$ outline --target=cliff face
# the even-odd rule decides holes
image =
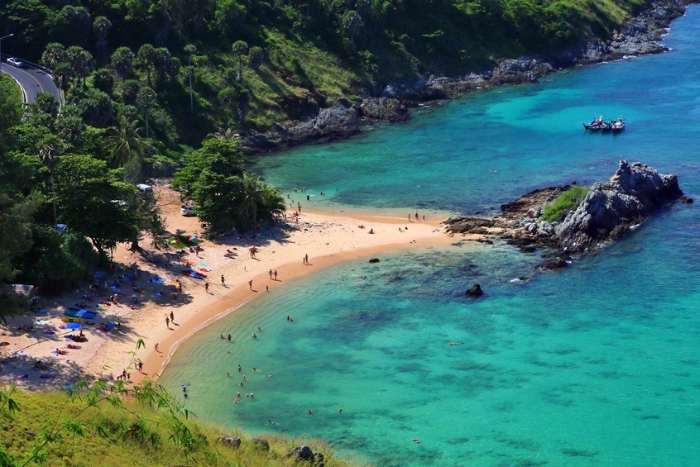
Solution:
[[[549,251],[542,256],[548,259],[544,267],[553,268],[565,267],[572,254],[583,253],[602,244],[622,237],[637,225],[664,206],[681,198],[682,194],[676,175],[663,175],[644,164],[637,162],[631,164],[621,159],[618,170],[608,181],[594,184],[578,207],[568,213],[562,222],[548,222],[539,220],[545,206],[555,200],[568,186],[536,190],[511,203],[501,206],[502,215],[492,219],[472,218],[449,219],[445,223],[447,233],[463,233],[480,234],[502,239],[526,252],[533,252],[539,248],[545,248]],[[687,202],[693,201],[682,198]]]
[[[562,247],[575,244],[589,246],[607,240],[613,240],[624,234],[631,226],[638,223],[663,206],[682,197],[676,175],[662,175],[646,165],[637,162],[630,164],[622,159],[615,175],[606,182],[594,184],[579,207],[568,214],[563,222],[555,227],[554,231],[557,242]]]

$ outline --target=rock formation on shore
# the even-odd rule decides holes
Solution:
[[[277,124],[264,133],[250,134],[243,140],[241,149],[247,154],[278,149],[318,141],[324,142],[347,138],[361,132],[361,126],[381,122],[402,122],[411,118],[408,109],[424,102],[455,97],[471,91],[497,86],[532,82],[561,68],[610,61],[639,55],[663,52],[669,50],[658,42],[662,37],[671,21],[684,13],[687,0],[656,0],[637,15],[629,20],[607,40],[596,37],[583,38],[580,45],[544,56],[525,56],[513,59],[498,59],[491,70],[472,71],[460,76],[410,76],[400,83],[391,83],[384,86],[379,95],[366,89],[358,92],[362,97],[353,102],[343,98],[329,106],[320,95],[310,95],[293,109],[290,102],[282,104],[294,120]]]
[[[631,163],[621,160],[617,171],[608,181],[594,184],[577,208],[568,212],[563,221],[551,223],[540,219],[545,206],[553,201],[570,186],[536,190],[511,203],[501,206],[502,216],[491,219],[472,218],[449,219],[445,222],[447,233],[462,233],[483,234],[503,239],[525,252],[533,252],[542,246],[550,251],[544,256],[547,260],[543,266],[552,269],[565,267],[572,254],[579,254],[621,237],[662,207],[681,198],[682,194],[676,175],[662,175],[652,168],[639,162]]]

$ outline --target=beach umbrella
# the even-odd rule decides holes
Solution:
[[[81,324],[77,323],[69,323],[64,326],[68,329],[77,329],[81,328]]]

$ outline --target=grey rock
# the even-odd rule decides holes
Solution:
[[[502,59],[498,61],[491,74],[490,81],[495,84],[517,84],[535,81],[540,77],[544,76],[553,72],[554,68],[550,63],[546,62],[540,57],[521,57],[516,59]]]
[[[479,297],[483,295],[483,291],[481,288],[480,284],[476,283],[471,288],[466,291],[466,295],[469,297],[473,297],[474,298]]]
[[[251,441],[254,445],[265,451],[269,451],[270,448],[269,443],[267,440],[260,438],[253,438]]]
[[[363,99],[360,106],[362,116],[376,120],[392,122],[402,122],[409,119],[409,115],[407,107],[398,99],[382,97],[380,98],[373,98]]]
[[[680,198],[682,195],[676,175],[661,175],[655,170],[638,162],[630,164],[621,159],[618,170],[608,182],[593,184],[584,200],[575,211],[569,213],[564,220],[555,230],[559,246],[581,245],[588,246],[615,239],[627,233],[629,227],[642,221],[652,213],[667,204]]]
[[[240,437],[234,437],[236,436],[229,437],[221,436],[216,440],[219,442],[223,443],[228,446],[237,449],[241,446],[241,441]]]
[[[286,453],[283,457],[293,457],[297,460],[312,460],[314,456],[313,452],[307,445],[303,445],[294,448]]]

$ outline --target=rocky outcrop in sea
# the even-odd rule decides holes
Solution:
[[[477,234],[502,239],[529,254],[543,248],[545,261],[542,266],[548,269],[558,269],[566,266],[573,256],[598,248],[625,235],[642,224],[647,218],[664,207],[682,198],[676,175],[662,175],[652,168],[639,162],[630,163],[621,159],[617,172],[607,181],[598,183],[591,186],[582,202],[574,209],[568,212],[561,222],[548,222],[541,219],[545,206],[551,203],[571,186],[548,188],[534,191],[513,202],[501,206],[502,215],[490,219],[470,217],[446,220],[445,224],[447,233]]]

